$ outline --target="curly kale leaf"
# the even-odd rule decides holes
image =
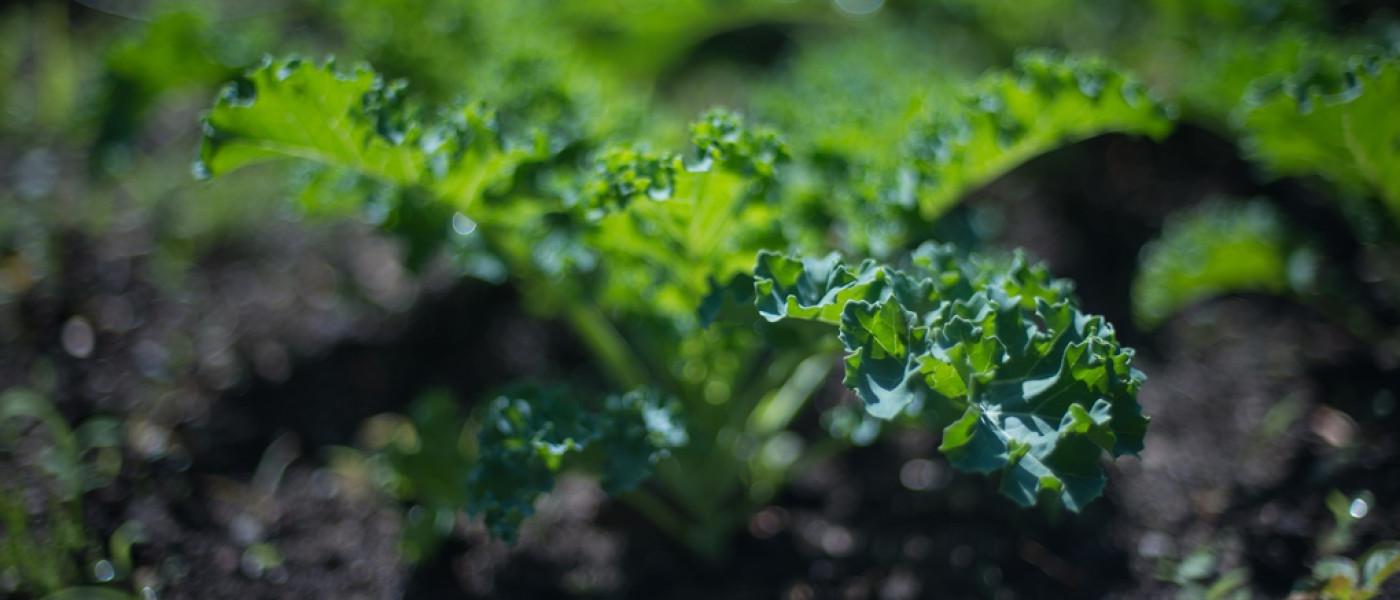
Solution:
[[[483,515],[493,536],[513,541],[521,523],[533,513],[536,499],[553,488],[557,474],[567,468],[592,462],[601,473],[604,490],[614,494],[629,491],[649,477],[656,462],[669,455],[669,450],[687,444],[687,434],[675,415],[676,406],[654,392],[642,390],[607,397],[599,408],[588,408],[564,389],[531,387],[499,396],[488,405],[478,436],[478,457],[468,476],[468,506],[471,513]]]
[[[689,168],[696,171],[708,171],[716,163],[733,172],[765,178],[773,178],[777,165],[789,158],[789,152],[786,144],[776,132],[767,128],[747,126],[740,116],[732,112],[720,109],[712,109],[691,125],[694,162]]]
[[[609,304],[692,322],[718,286],[749,270],[755,252],[782,239],[781,206],[772,200],[776,183],[773,170],[786,159],[786,146],[771,130],[746,123],[738,114],[713,109],[693,124],[689,151],[658,153],[626,146],[605,151],[584,187],[584,206],[593,225],[587,244],[598,251],[605,274],[601,292]]]
[[[1064,58],[1040,51],[1019,55],[1012,71],[988,73],[965,90],[950,109],[939,108],[916,127],[909,139],[900,178],[906,191],[901,203],[918,206],[925,217],[941,215],[965,193],[993,179],[1029,159],[1060,146],[1108,132],[1132,133],[1161,139],[1172,127],[1171,111],[1153,98],[1139,81],[1097,60]]]
[[[839,333],[845,352],[846,384],[865,402],[868,413],[884,419],[910,415],[943,430],[941,450],[958,469],[1001,474],[1001,492],[1022,505],[1033,505],[1041,494],[1054,496],[1075,512],[1101,493],[1105,477],[1098,463],[1103,452],[1115,456],[1140,452],[1147,424],[1135,396],[1146,377],[1132,367],[1133,350],[1119,346],[1110,323],[1080,311],[1067,281],[1053,279],[1044,267],[1018,254],[1006,259],[959,255],[951,247],[927,244],[916,251],[907,271],[866,262],[853,269],[832,258],[812,261],[761,253],[755,268],[756,306],[769,320],[796,318],[831,323],[830,315],[840,313]]]
[[[1161,237],[1145,246],[1141,254],[1140,267],[1132,288],[1134,317],[1143,326],[1154,327],[1186,306],[1205,298],[1229,293],[1246,292],[1282,293],[1309,289],[1319,266],[1316,252],[1293,235],[1276,209],[1261,199],[1242,204],[1212,202],[1172,218],[1165,226]]]
[[[842,264],[839,255],[834,253],[822,258],[797,259],[768,251],[761,251],[754,269],[756,302],[760,315],[769,321],[777,321],[788,317],[816,320],[832,324],[840,323],[842,310],[847,301],[875,296],[884,288],[886,272],[873,261],[866,261],[854,267]]]
[[[597,216],[625,208],[634,198],[644,197],[651,200],[662,201],[670,199],[674,193],[677,175],[683,168],[679,157],[673,154],[655,153],[628,147],[607,149],[598,160],[596,175],[586,184],[585,193],[590,207]]]
[[[1353,58],[1344,64],[1328,63],[1316,65],[1284,79],[1258,82],[1236,116],[1244,135],[1244,146],[1255,158],[1279,175],[1317,174],[1350,192],[1370,193],[1381,198],[1395,219],[1400,219],[1400,123],[1392,116],[1400,98],[1400,58],[1392,55]]]
[[[705,188],[707,181],[725,173],[765,181],[774,178],[777,166],[790,157],[785,142],[772,129],[748,125],[740,115],[723,109],[711,109],[690,125],[691,145],[688,153],[656,152],[626,146],[607,148],[601,154],[592,178],[584,186],[589,208],[598,211],[595,218],[625,208],[635,199],[662,201],[687,198]],[[727,189],[722,192],[744,191]],[[691,200],[707,200],[697,197]]]
[[[530,144],[507,144],[501,133],[495,111],[481,104],[467,104],[429,113],[408,103],[403,83],[385,81],[364,64],[344,69],[329,60],[321,64],[293,58],[267,61],[240,80],[227,86],[204,119],[204,135],[196,172],[209,177],[255,163],[288,158],[300,159],[398,185],[422,187],[461,210],[471,206],[485,191],[509,178],[519,164],[548,156],[556,147],[541,133]]]

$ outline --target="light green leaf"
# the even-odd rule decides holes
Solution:
[[[1400,59],[1393,56],[1354,57],[1342,65],[1335,61],[1315,66],[1284,79],[1260,82],[1245,101],[1237,117],[1247,152],[1275,173],[1287,176],[1317,174],[1351,193],[1362,192],[1380,198],[1396,219],[1400,219],[1400,121],[1394,118],[1395,107],[1400,101]]]
[[[1152,97],[1142,83],[1098,60],[1065,58],[1050,53],[1034,52],[1020,55],[1011,71],[989,73],[969,86],[951,108],[935,104],[935,112],[918,124],[909,140],[901,180],[914,182],[908,191],[913,195],[900,201],[907,205],[917,204],[926,219],[940,215],[967,193],[1031,158],[1058,147],[1108,132],[1138,134],[1160,139],[1172,128],[1171,112]]]
[[[1400,572],[1400,543],[1394,542],[1386,542],[1373,547],[1361,557],[1361,574],[1367,588],[1377,592],[1390,578]]]
[[[1134,316],[1143,327],[1154,327],[1189,304],[1214,296],[1243,292],[1285,293],[1291,290],[1303,291],[1311,285],[1318,258],[1291,234],[1277,210],[1262,199],[1245,203],[1212,202],[1174,216],[1166,223],[1161,237],[1144,247],[1132,289]]]
[[[225,86],[212,110],[205,116],[205,131],[199,166],[203,172],[213,176],[256,162],[294,157],[354,170],[389,181],[404,184],[417,182],[425,170],[426,156],[413,144],[420,132],[415,129],[395,129],[406,116],[393,114],[402,89],[385,84],[367,65],[341,69],[332,60],[320,65],[297,58],[278,60],[267,59],[242,80]]]
[[[1360,582],[1358,568],[1355,562],[1349,559],[1341,557],[1331,557],[1320,560],[1313,568],[1313,576],[1319,580],[1326,583],[1326,589],[1333,589],[1344,584],[1348,589],[1358,586]]]
[[[747,124],[737,113],[712,109],[691,126],[691,144],[685,153],[658,153],[627,147],[606,151],[584,189],[587,207],[594,224],[584,241],[602,256],[604,278],[602,294],[607,304],[688,321],[697,321],[697,311],[719,286],[749,272],[756,251],[780,243],[782,210],[773,197],[775,167],[786,158],[786,148],[771,130]]]
[[[401,186],[422,186],[459,209],[469,209],[486,190],[508,178],[519,164],[549,155],[551,143],[541,134],[528,144],[508,147],[502,139],[493,109],[471,103],[431,113],[409,105],[403,84],[386,82],[365,65],[343,69],[330,60],[320,65],[296,58],[277,60],[268,59],[241,80],[227,86],[204,119],[204,138],[195,172],[208,177],[253,164],[273,160],[295,158],[345,170]]]

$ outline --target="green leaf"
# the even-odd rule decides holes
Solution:
[[[697,121],[691,125],[693,152],[691,170],[710,170],[716,163],[729,171],[761,178],[773,178],[778,164],[788,159],[789,153],[785,142],[771,129],[747,126],[740,116],[730,111],[714,109],[707,112]]]
[[[817,320],[831,324],[839,324],[843,307],[850,300],[876,300],[885,288],[886,272],[872,261],[866,261],[856,267],[843,266],[839,254],[833,253],[823,258],[799,260],[769,251],[760,251],[754,270],[754,290],[760,315],[770,322],[788,318]]]
[[[7,446],[18,442],[20,429],[11,429],[13,420],[32,419],[43,425],[51,437],[52,447],[42,449],[40,463],[57,484],[57,492],[63,501],[77,500],[86,489],[84,483],[89,477],[80,461],[81,442],[48,397],[30,389],[16,387],[4,391],[0,396],[0,441]]]
[[[627,147],[607,149],[598,160],[597,176],[587,183],[585,194],[589,201],[589,207],[600,215],[625,208],[634,198],[643,197],[658,201],[670,199],[675,191],[677,174],[683,169],[680,157],[673,154],[658,154]]]
[[[606,398],[599,409],[591,409],[564,388],[526,386],[498,397],[487,406],[478,436],[479,457],[467,476],[469,512],[483,515],[493,536],[512,542],[521,523],[533,513],[536,499],[553,488],[556,475],[574,464],[589,449],[602,456],[600,469],[605,490],[614,494],[631,490],[652,474],[653,465],[689,440],[675,415],[676,406],[652,391],[640,390]]]
[[[243,79],[227,86],[204,119],[204,135],[196,174],[211,176],[265,161],[294,158],[346,170],[400,186],[422,186],[459,209],[469,209],[487,190],[507,179],[519,164],[546,156],[552,151],[548,140],[540,134],[530,145],[507,147],[501,135],[494,110],[478,104],[468,104],[430,113],[409,105],[403,83],[386,82],[364,64],[342,69],[329,60],[320,65],[297,58],[267,60]]]
[[[908,272],[867,263],[853,270],[832,259],[808,261],[762,253],[756,266],[756,307],[766,315],[820,319],[821,314],[841,307],[840,338],[847,353],[845,383],[860,396],[870,414],[887,420],[902,414],[921,416],[929,425],[944,430],[941,450],[959,470],[1001,474],[1001,492],[1024,506],[1034,504],[1041,495],[1050,495],[1075,512],[1101,493],[1105,478],[1098,461],[1105,452],[1113,456],[1140,452],[1147,424],[1135,396],[1145,377],[1132,367],[1133,350],[1119,346],[1111,326],[1100,317],[1081,313],[1066,282],[1052,279],[1045,268],[1018,255],[1001,259],[960,255],[947,246],[926,245],[915,252]],[[848,275],[882,269],[889,293],[872,295],[870,280]],[[806,291],[784,295],[784,311],[778,312],[773,289],[797,289],[802,281]]]
[[[1243,144],[1252,157],[1280,176],[1317,174],[1349,192],[1362,192],[1380,198],[1395,219],[1400,219],[1400,121],[1393,118],[1395,106],[1400,102],[1400,57],[1388,56],[1357,56],[1340,65],[1337,61],[1318,64],[1283,79],[1259,82],[1241,107],[1237,120],[1244,135]]]
[[[604,403],[599,444],[604,455],[602,469],[602,485],[609,494],[618,494],[634,489],[652,474],[654,465],[669,455],[671,450],[688,444],[688,434],[677,418],[678,405],[664,398],[653,390],[643,389],[620,395],[609,396]]]
[[[465,418],[453,397],[444,391],[433,391],[418,397],[409,408],[409,421],[399,433],[397,440],[384,449],[384,454],[395,476],[394,493],[403,500],[410,500],[433,509],[454,509],[461,506],[467,498],[467,489],[461,477],[444,477],[443,473],[462,473],[472,465],[462,445]]]
[[[1205,580],[1215,574],[1219,558],[1213,548],[1204,547],[1194,551],[1183,559],[1177,566],[1174,576],[1175,581],[1179,583],[1185,583]]]
[[[1341,557],[1331,557],[1320,560],[1313,568],[1313,577],[1325,583],[1327,589],[1331,590],[1343,586],[1347,589],[1354,589],[1360,584],[1360,580],[1357,566],[1355,562],[1349,559]]]
[[[843,305],[840,338],[847,352],[844,385],[858,392],[870,414],[883,419],[893,418],[910,405],[921,406],[929,392],[923,379],[919,358],[927,349],[927,331],[917,326],[917,316],[905,310],[896,302],[885,300],[874,305],[860,300]]]
[[[1394,542],[1386,542],[1373,547],[1361,557],[1361,574],[1367,588],[1374,591],[1379,591],[1386,581],[1400,572],[1400,543]]]
[[[1206,589],[1205,600],[1221,600],[1232,599],[1247,600],[1252,597],[1249,590],[1250,574],[1249,569],[1237,568],[1224,573]]]
[[[1144,247],[1132,289],[1134,316],[1143,327],[1153,328],[1185,307],[1203,299],[1224,294],[1244,292],[1284,293],[1293,290],[1302,291],[1309,287],[1317,267],[1317,256],[1296,240],[1275,208],[1262,199],[1244,203],[1211,202],[1172,217],[1166,224],[1160,237]]]
[[[682,321],[698,321],[697,312],[717,288],[750,271],[755,252],[780,243],[782,208],[775,199],[774,169],[786,158],[786,147],[771,130],[746,124],[736,113],[712,109],[693,124],[691,144],[687,153],[656,153],[626,146],[604,152],[584,188],[586,208],[593,225],[583,240],[600,255],[604,275],[601,292],[606,304],[652,315],[666,315]]]
[[[925,218],[938,217],[969,191],[988,182],[1029,159],[1060,146],[1109,132],[1145,135],[1159,140],[1172,129],[1171,111],[1154,99],[1140,82],[1098,60],[1066,58],[1042,51],[1020,54],[1012,71],[989,73],[970,85],[951,107],[935,106],[936,111],[917,125],[907,144],[907,157],[901,169],[901,181],[913,182],[901,204],[918,205]]]
[[[199,166],[208,175],[221,174],[256,162],[293,157],[351,169],[397,183],[415,183],[425,170],[426,157],[413,143],[418,132],[392,127],[404,117],[393,113],[402,87],[386,85],[369,67],[360,65],[341,70],[332,60],[320,65],[297,58],[278,60],[267,59],[243,79],[227,86],[219,96],[213,109],[205,116],[205,130]]]

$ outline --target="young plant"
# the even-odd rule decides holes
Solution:
[[[45,395],[25,388],[11,388],[0,393],[0,451],[11,453],[24,431],[37,423],[51,441],[33,458],[36,468],[29,478],[19,477],[0,486],[0,572],[7,574],[0,590],[9,593],[45,594],[49,597],[129,598],[111,588],[77,587],[86,580],[100,585],[130,576],[130,527],[118,532],[111,541],[111,558],[101,552],[99,542],[90,538],[83,528],[82,494],[108,485],[121,470],[121,434],[119,422],[101,417],[90,418],[75,430],[71,428]],[[46,502],[45,519],[35,520],[25,491],[10,486],[25,479],[42,482],[39,492]],[[91,574],[75,572],[74,564],[91,565]]]
[[[704,556],[721,553],[731,533],[799,467],[808,442],[787,429],[843,348],[848,381],[874,417],[943,431],[943,451],[957,468],[998,474],[1003,493],[1024,506],[1045,498],[1077,511],[1102,492],[1101,457],[1137,453],[1147,423],[1134,399],[1143,378],[1104,320],[1081,312],[1068,286],[1022,256],[989,259],[930,244],[909,255],[897,245],[888,259],[910,264],[906,269],[789,258],[777,252],[827,253],[832,229],[849,226],[838,211],[813,206],[786,172],[811,173],[810,153],[726,110],[709,111],[690,127],[690,145],[678,152],[658,151],[640,143],[610,143],[625,131],[588,125],[608,103],[545,80],[495,95],[549,100],[551,110],[510,111],[505,106],[538,107],[539,102],[509,101],[499,110],[478,102],[431,110],[416,104],[402,84],[386,82],[367,69],[291,60],[269,61],[227,89],[207,116],[198,172],[208,176],[275,159],[294,158],[319,163],[323,176],[302,200],[327,198],[323,181],[353,181],[331,196],[344,205],[360,204],[373,221],[417,247],[445,246],[451,254],[494,259],[536,312],[564,318],[587,345],[612,389],[653,391],[598,397],[535,385],[501,396],[485,407],[475,447],[451,486],[468,512],[484,515],[495,534],[509,538],[556,473],[574,461],[602,472],[604,487]],[[1052,146],[1110,129],[1159,134],[1169,126],[1165,111],[1135,83],[1103,65],[1036,55],[1021,60],[1012,75],[991,75],[973,85],[953,117],[935,117],[910,146],[930,150],[877,158],[884,165],[921,165],[913,196],[929,219],[965,190]],[[841,326],[840,343],[808,327],[763,322],[805,318]],[[877,213],[897,196],[881,194],[869,199]],[[637,486],[655,461],[654,483]]]

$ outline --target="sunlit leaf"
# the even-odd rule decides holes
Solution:
[[[797,318],[820,321],[837,305],[841,310],[840,337],[847,352],[845,384],[856,391],[872,415],[887,419],[903,414],[917,415],[944,432],[940,449],[958,469],[1001,474],[1001,492],[1022,505],[1032,505],[1043,495],[1054,496],[1076,512],[1100,493],[1105,482],[1100,457],[1139,453],[1147,424],[1135,396],[1145,377],[1132,366],[1133,350],[1119,346],[1111,326],[1100,317],[1081,313],[1066,281],[1052,279],[1044,268],[1019,255],[1006,259],[960,256],[945,246],[921,247],[907,272],[865,263],[854,270],[833,259],[811,261],[761,254],[756,269],[756,305],[771,319]],[[880,269],[891,284],[886,294],[871,293],[871,279],[851,276]],[[774,289],[794,289],[779,303],[774,301]],[[785,270],[779,282],[770,275]],[[798,281],[808,288],[798,293]]]

